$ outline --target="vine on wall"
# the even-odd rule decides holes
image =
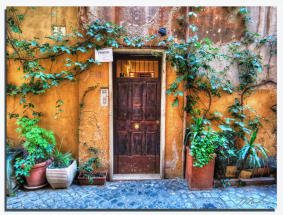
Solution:
[[[35,106],[27,98],[28,94],[40,95],[47,92],[51,87],[58,86],[65,81],[75,81],[77,76],[88,69],[92,65],[101,63],[90,57],[84,61],[72,61],[70,57],[96,49],[111,47],[117,48],[121,46],[136,47],[146,46],[150,41],[159,41],[158,46],[164,48],[168,60],[176,70],[177,78],[168,88],[167,93],[175,96],[172,106],[177,106],[179,97],[184,96],[184,92],[179,89],[179,85],[183,83],[187,92],[185,110],[188,114],[193,114],[199,103],[199,92],[204,91],[209,97],[208,107],[203,110],[204,116],[219,123],[219,127],[225,135],[235,142],[238,138],[245,139],[245,134],[249,134],[251,130],[261,126],[261,118],[258,114],[251,118],[246,116],[245,111],[249,110],[254,111],[250,108],[243,106],[244,97],[252,93],[255,88],[270,83],[276,85],[273,80],[265,80],[258,84],[258,74],[263,68],[262,57],[248,48],[249,44],[254,44],[258,47],[265,45],[269,46],[270,55],[276,54],[276,36],[269,36],[263,37],[258,34],[246,31],[242,41],[232,43],[228,45],[229,53],[225,54],[213,46],[211,41],[207,38],[200,40],[197,35],[198,27],[189,23],[187,27],[195,34],[186,41],[179,42],[173,37],[164,38],[157,34],[142,36],[129,39],[124,27],[108,22],[97,20],[90,25],[86,29],[76,30],[66,36],[58,35],[49,36],[50,43],[40,43],[40,38],[34,38],[30,40],[21,40],[22,32],[21,25],[25,18],[16,8],[10,7],[7,12],[7,59],[17,61],[21,66],[17,69],[24,73],[25,82],[18,86],[8,82],[6,92],[8,96],[20,95],[19,103],[24,107],[23,115],[29,109],[34,117],[41,117],[41,113],[34,110]],[[234,92],[240,92],[240,98],[235,98],[235,104],[226,107],[232,118],[223,118],[219,112],[211,113],[210,108],[213,96],[219,97],[223,94],[230,94]],[[65,55],[65,64],[66,70],[53,72],[42,66],[41,62],[45,60],[54,61],[57,57]],[[231,70],[230,66],[237,64],[240,84],[235,87],[226,76],[227,72]],[[219,72],[210,63],[216,60],[223,60],[228,61],[229,65]],[[252,21],[246,8],[240,8],[239,13],[247,23]],[[186,15],[197,18],[197,11],[191,11]],[[9,113],[10,118],[19,117],[19,113]],[[76,41],[75,44],[70,44],[71,39]],[[59,101],[58,111],[63,102]],[[95,89],[95,86],[90,89]]]

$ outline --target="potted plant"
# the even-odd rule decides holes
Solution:
[[[79,165],[78,170],[79,171],[78,180],[81,185],[104,185],[106,181],[107,173],[106,171],[97,171],[96,169],[101,166],[100,161],[101,160],[97,157],[98,151],[98,150],[92,147],[90,147],[89,146],[88,151],[90,155],[90,158],[85,162],[81,165]],[[84,143],[84,146],[86,146],[86,143]]]
[[[26,117],[20,117],[17,121],[18,129],[17,127],[17,132],[21,134],[20,137],[23,138],[23,147],[25,150],[24,156],[16,159],[14,166],[16,170],[15,173],[20,182],[24,182],[22,177],[24,176],[27,183],[24,187],[28,189],[36,189],[42,187],[46,185],[46,166],[51,163],[50,157],[52,156],[53,149],[56,144],[54,134],[53,136],[53,131],[49,131],[39,127],[37,124],[40,120],[38,118],[30,119]]]
[[[254,176],[255,175],[257,175],[257,172],[264,171],[262,168],[262,170],[258,169],[261,168],[261,160],[262,160],[259,156],[259,154],[262,154],[265,158],[269,157],[267,155],[267,151],[264,147],[259,144],[256,144],[255,142],[258,132],[258,127],[255,131],[253,128],[253,132],[248,141],[246,138],[244,140],[246,144],[240,149],[238,155],[240,160],[242,164],[241,166],[242,172],[241,170],[239,178],[250,178],[253,174],[255,172]],[[253,169],[243,170],[244,166],[247,162],[248,160],[249,167]]]
[[[72,154],[68,152],[64,154],[57,149],[55,149],[52,161],[52,163],[47,167],[46,172],[46,177],[48,182],[51,186],[53,189],[58,188],[67,188],[71,185],[76,174],[77,168],[77,162],[71,156]]]
[[[226,152],[223,157],[217,148],[216,152],[217,156],[215,160],[215,176],[214,185],[219,185],[225,188],[227,186],[236,186],[239,184],[238,173],[238,159],[237,155],[238,149],[236,148],[235,139],[232,132],[227,130],[225,130],[218,133],[220,136],[224,136],[227,140],[227,144],[226,142],[227,148]]]
[[[187,147],[186,166],[186,179],[191,190],[199,190],[212,189],[213,183],[214,169],[216,153],[215,153],[217,149],[222,156],[226,153],[222,150],[227,148],[227,139],[223,136],[219,135],[217,132],[213,131],[209,124],[210,122],[202,116],[197,116],[193,116],[193,122],[188,129],[188,134],[187,132],[185,143],[190,143]]]

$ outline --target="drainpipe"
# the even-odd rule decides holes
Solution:
[[[183,178],[185,178],[186,166],[186,151],[184,143],[185,139],[186,131],[187,117],[187,113],[184,109],[183,118],[183,160]],[[189,30],[188,26],[189,18],[187,15],[189,12],[189,7],[186,7],[186,12],[185,17],[186,22],[185,23],[185,33],[186,31],[185,38],[185,42],[188,41],[189,35]],[[184,85],[184,101],[183,108],[185,109],[187,101],[187,88],[186,90]]]

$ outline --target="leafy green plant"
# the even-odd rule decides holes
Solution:
[[[212,129],[209,124],[210,124],[209,120],[205,119],[202,114],[201,116],[193,116],[193,122],[188,129],[189,131],[186,136],[186,142],[190,141],[191,154],[193,157],[194,161],[193,165],[197,167],[201,167],[207,164],[214,158],[213,155],[216,151],[222,156],[231,156],[235,154],[234,150],[229,149],[228,144],[227,146],[228,141],[225,137],[214,131]]]
[[[56,148],[52,156],[53,158],[52,164],[48,167],[51,168],[65,168],[69,166],[71,164],[74,159],[71,156],[73,155],[69,152],[65,153],[65,154],[61,152]]]
[[[258,154],[262,154],[266,158],[268,157],[267,152],[267,151],[264,147],[259,144],[256,144],[255,142],[258,132],[258,127],[255,131],[254,129],[253,132],[251,136],[250,135],[250,140],[245,140],[245,144],[246,143],[239,151],[238,155],[241,160],[243,165],[242,164],[242,168],[248,158],[249,162],[249,164],[252,169],[254,169],[257,167],[261,167],[261,159]]]
[[[78,171],[83,173],[83,177],[88,177],[90,183],[94,183],[93,182],[92,176],[98,176],[96,177],[102,176],[104,176],[99,173],[95,173],[95,170],[101,166],[100,160],[101,159],[97,157],[98,151],[97,149],[93,147],[89,147],[88,150],[90,156],[88,160],[83,163],[83,164],[78,166]],[[87,147],[86,143],[84,143],[84,146]]]
[[[15,173],[20,182],[22,182],[22,176],[29,176],[31,167],[32,167],[37,163],[43,162],[47,160],[51,157],[54,147],[56,144],[54,135],[53,131],[49,131],[40,127],[36,124],[39,122],[39,118],[30,119],[26,117],[20,117],[17,121],[18,129],[17,127],[17,132],[21,134],[20,137],[23,138],[24,144],[23,142],[23,147],[26,151],[25,156],[21,158],[17,158],[14,166],[16,169]]]

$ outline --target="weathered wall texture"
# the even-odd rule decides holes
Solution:
[[[80,107],[79,126],[79,141],[76,143],[79,144],[79,156],[80,162],[89,158],[90,154],[88,150],[89,147],[95,147],[98,151],[98,157],[102,159],[100,161],[102,170],[109,169],[109,106],[105,107],[100,107],[100,87],[108,87],[109,85],[108,63],[104,63],[100,66],[93,66],[87,71],[81,74],[78,81],[79,83],[79,101],[81,108]],[[94,55],[94,51],[80,58],[81,61],[85,60],[91,56],[89,55]],[[92,90],[88,90],[93,87],[96,87]]]
[[[103,62],[101,66],[91,66],[89,70],[81,74],[74,83],[65,82],[49,90],[46,94],[39,96],[29,96],[37,110],[42,111],[43,115],[40,123],[42,127],[54,131],[57,143],[63,151],[71,151],[77,159],[85,159],[88,155],[84,143],[89,147],[92,146],[99,149],[99,156],[102,160],[102,168],[109,169],[109,107],[100,107],[100,87],[109,87],[108,64]],[[78,8],[72,7],[46,7],[42,8],[39,7],[35,10],[23,8],[19,9],[27,12],[23,28],[24,38],[31,39],[35,36],[43,37],[51,35],[51,25],[67,26],[67,33],[71,33],[70,24],[75,28],[89,23],[97,18],[126,26],[129,30],[130,36],[156,34],[159,28],[164,27],[168,30],[168,36],[175,36],[180,41],[185,39],[187,33],[184,26],[179,25],[175,18],[183,16],[192,8],[178,7],[82,7]],[[190,17],[189,22],[198,25],[200,38],[209,37],[215,45],[225,50],[225,46],[228,42],[239,40],[244,30],[242,19],[236,14],[237,8],[204,7],[197,18]],[[180,98],[180,106],[172,107],[173,96],[166,95],[166,123],[165,146],[165,177],[182,177],[183,171],[183,98]],[[264,129],[261,129],[257,140],[267,148],[272,156],[276,155],[276,114],[270,110],[270,106],[276,104],[276,89],[273,85],[265,86],[254,94],[245,98],[244,103],[249,105],[261,115],[268,119],[264,124]],[[248,26],[250,30],[271,34],[276,33],[276,19],[274,15],[277,9],[268,7],[264,8],[250,8],[252,18],[257,18],[254,23]],[[213,98],[211,112],[217,111],[227,116],[227,106],[231,105],[239,95],[236,93],[232,95],[224,95],[220,98]],[[260,76],[260,80],[268,79],[276,81],[276,56],[269,58],[264,48],[258,52],[265,56],[263,61],[270,64],[270,68],[265,68]],[[17,71],[18,66],[12,61],[7,61],[7,82],[19,85],[23,81],[21,72]],[[64,60],[66,56],[57,57],[53,63],[48,60],[42,60],[42,65],[54,72],[64,71]],[[16,111],[20,113],[19,97],[7,97],[7,113]],[[15,119],[7,120],[7,137],[17,138]],[[167,86],[175,80],[175,73],[168,62],[167,64],[166,79]],[[54,118],[56,111],[56,102],[60,98],[64,101],[63,110],[58,119]],[[229,76],[233,83],[239,83],[235,65]],[[78,61],[94,54],[91,52],[77,56],[67,56]],[[85,95],[83,107],[79,108],[87,88],[97,86],[95,90],[91,90]],[[225,62],[214,62],[213,65],[219,68],[225,66]],[[207,98],[204,93],[201,98],[203,104],[207,105]]]
[[[172,107],[172,104],[175,97],[172,95],[168,96],[167,94],[166,101],[166,108],[165,139],[165,177],[182,177],[183,163],[183,118],[184,114],[183,109],[183,98],[179,96],[179,106],[175,107]],[[168,62],[166,66],[167,70],[166,77],[167,86],[175,80],[176,74],[174,70]],[[182,90],[184,86],[180,86],[180,90]]]
[[[54,131],[58,147],[65,152],[70,150],[76,158],[78,155],[78,147],[76,135],[78,124],[79,105],[78,88],[78,82],[65,82],[56,87],[49,89],[47,93],[39,96],[34,96],[28,95],[27,102],[32,101],[35,106],[35,110],[42,112],[43,116],[41,119],[40,124],[43,128]],[[52,7],[38,7],[34,10],[29,7],[20,7],[18,12],[25,14],[25,19],[23,22],[22,29],[24,33],[21,35],[21,39],[32,39],[36,37],[44,38],[40,42],[53,42],[45,38],[46,37],[52,35],[52,25],[65,25],[67,33],[71,33],[71,24],[76,28],[77,20],[77,8],[71,7],[64,7],[60,8]],[[17,141],[18,134],[16,132],[16,119],[8,119],[8,113],[22,113],[22,107],[19,103],[20,96],[14,97],[7,96],[7,136],[13,138]],[[18,85],[24,82],[23,75],[18,69],[19,65],[12,61],[7,59],[6,69],[7,83],[12,83]],[[50,72],[60,72],[68,69],[64,67],[66,56],[61,56],[56,58],[54,62],[47,60],[41,60],[40,63]],[[53,118],[58,110],[56,110],[56,101],[61,98],[65,103],[62,107],[63,111],[57,119]],[[75,60],[76,56],[69,56],[69,58]],[[56,18],[52,14],[56,15]]]

